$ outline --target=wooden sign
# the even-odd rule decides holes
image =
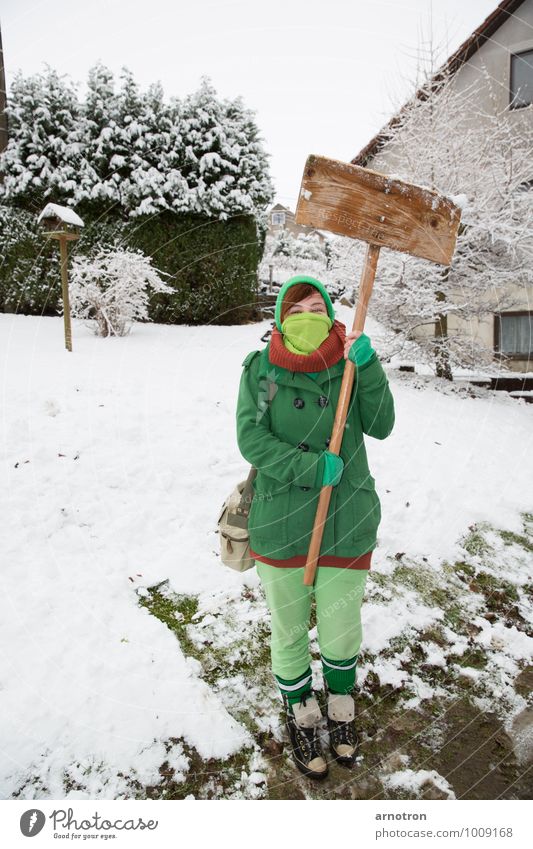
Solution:
[[[295,218],[297,224],[326,230],[367,243],[360,284],[355,317],[352,331],[363,332],[381,247],[403,252],[447,266],[452,260],[459,228],[461,209],[447,197],[425,187],[414,185],[369,169],[321,156],[310,155],[306,161]],[[321,487],[303,578],[304,586],[314,582],[331,495],[332,485]],[[355,376],[355,364],[346,359],[328,451],[339,455]]]
[[[405,182],[369,169],[317,155],[310,155],[306,162],[295,216],[296,224],[323,229],[379,246],[421,257],[443,265],[450,265],[455,247],[461,211],[450,199],[429,189]]]

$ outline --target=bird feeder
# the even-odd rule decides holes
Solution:
[[[61,265],[62,295],[64,314],[65,347],[72,353],[72,342],[70,308],[68,286],[68,276],[67,265],[68,259],[67,242],[78,239],[81,229],[84,225],[83,221],[71,208],[52,203],[48,203],[37,218],[38,222],[42,225],[44,237],[56,239],[59,241]]]

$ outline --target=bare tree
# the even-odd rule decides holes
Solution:
[[[533,122],[519,119],[508,107],[500,108],[493,81],[485,66],[470,85],[462,87],[447,67],[434,71],[435,51],[429,43],[429,71],[422,82],[415,85],[416,94],[400,109],[385,134],[386,164],[371,164],[378,170],[443,193],[462,206],[462,219],[453,264],[446,268],[398,253],[384,250],[372,299],[372,312],[388,328],[383,347],[390,354],[404,352],[407,341],[416,337],[419,359],[433,366],[437,375],[452,380],[452,367],[478,367],[493,362],[494,348],[484,345],[476,332],[479,323],[492,319],[493,313],[509,310],[531,299],[533,279],[533,175]],[[354,248],[345,250],[342,262],[354,265]]]

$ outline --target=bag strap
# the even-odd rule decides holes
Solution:
[[[235,513],[228,513],[227,520],[228,524],[246,529],[248,525],[248,518],[253,497],[253,489],[252,485],[257,473],[257,469],[252,465],[245,483],[240,500],[236,508]],[[275,384],[268,380],[266,371],[268,366],[268,346],[261,351],[260,358],[260,365],[259,378],[267,378],[268,382],[268,404],[272,401],[275,390],[273,391]],[[252,355],[247,355],[252,359]]]

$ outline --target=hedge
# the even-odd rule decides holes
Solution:
[[[149,318],[156,322],[186,324],[236,324],[255,317],[258,265],[263,252],[265,236],[264,226],[251,216],[239,215],[224,221],[188,214],[174,214],[168,211],[130,219],[78,205],[76,210],[86,224],[78,241],[69,242],[70,258],[75,254],[88,255],[102,246],[119,246],[143,251],[162,274],[163,279],[175,289],[173,294],[154,293],[150,301]],[[58,245],[56,241],[45,238],[36,222],[36,213],[5,204],[0,209],[0,242],[2,246],[2,258],[0,262],[0,307],[1,311],[40,315],[57,315],[61,309],[61,287]]]

